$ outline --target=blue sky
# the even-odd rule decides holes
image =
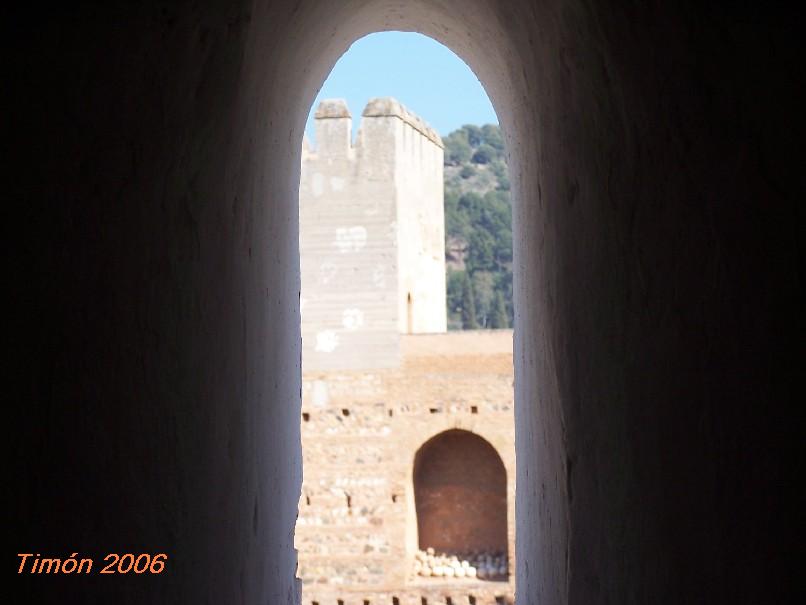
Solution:
[[[499,123],[494,110],[481,84],[467,65],[448,48],[421,34],[398,32],[383,32],[369,35],[355,42],[339,60],[323,85],[313,105],[306,127],[309,139],[313,141],[312,124],[313,111],[321,99],[346,98],[353,117],[354,132],[357,128],[362,110],[371,97],[392,96],[421,117],[443,136],[465,124]]]

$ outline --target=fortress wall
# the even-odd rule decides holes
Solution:
[[[376,98],[369,101],[363,112],[360,134],[357,144],[369,167],[384,164],[391,170],[395,184],[398,282],[397,313],[398,328],[401,333],[445,332],[447,328],[445,305],[444,224],[443,173],[443,146],[440,136],[421,119],[392,98]]]
[[[323,104],[315,114],[316,150],[317,156],[323,160],[327,159],[337,161],[344,158],[352,159],[353,155],[352,142],[352,118],[346,106],[339,103],[332,102],[328,104]]]
[[[303,155],[300,189],[300,242],[302,281],[301,303],[304,365],[311,369],[394,367],[399,361],[398,332],[442,332],[446,331],[442,151],[440,136],[393,99],[372,99],[365,109],[354,147],[351,143],[352,118],[344,100],[323,101],[315,112],[315,149],[306,144]]]
[[[420,596],[443,601],[446,594],[452,594],[455,603],[466,602],[468,593],[476,596],[478,603],[493,602],[496,595],[511,598],[514,590],[514,575],[510,583],[462,581],[451,587],[447,581],[426,581],[412,575],[413,556],[417,545],[417,526],[412,479],[414,460],[418,449],[431,438],[449,429],[464,429],[480,436],[494,447],[507,473],[507,533],[510,562],[514,561],[515,458],[514,449],[512,330],[481,333],[401,336],[401,367],[369,370],[306,372],[303,376],[302,428],[304,480],[294,544],[299,551],[299,576],[303,581],[303,601],[335,605],[338,599],[350,602],[385,594],[397,596],[402,602],[420,603]]]
[[[397,272],[395,250],[395,193],[391,170],[393,153],[378,132],[371,128],[354,148],[350,145],[350,119],[346,104],[331,102],[317,111],[315,149],[303,156],[300,186],[300,245],[303,358],[306,368],[324,369],[392,366],[398,364],[398,341],[395,296],[397,289]]]
[[[430,138],[408,122],[402,121],[398,127],[402,131],[397,141],[398,153],[396,183],[397,187],[399,236],[398,259],[400,285],[399,296],[399,328],[402,333],[419,333],[442,332],[447,331],[444,234],[443,153],[441,141]]]

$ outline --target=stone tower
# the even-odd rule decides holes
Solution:
[[[324,100],[315,112],[316,149],[311,151],[306,142],[303,149],[300,191],[300,242],[302,285],[301,297],[304,370],[394,367],[400,363],[400,335],[446,332],[443,184],[443,144],[438,134],[393,98],[371,99],[364,110],[355,144],[351,142],[352,117],[344,100]]]

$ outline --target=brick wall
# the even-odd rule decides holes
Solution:
[[[397,604],[449,603],[494,603],[513,599],[514,575],[495,581],[464,578],[424,578],[413,574],[414,560],[420,541],[414,488],[415,456],[426,442],[447,431],[466,431],[475,438],[434,439],[429,447],[444,467],[425,482],[437,488],[429,496],[430,505],[439,520],[439,490],[453,493],[445,504],[469,504],[469,514],[487,518],[488,528],[468,527],[468,535],[454,534],[459,541],[466,538],[469,548],[479,549],[485,541],[501,543],[514,570],[514,500],[515,478],[513,402],[512,334],[511,330],[401,336],[401,366],[394,368],[304,373],[303,382],[302,429],[304,476],[295,541],[299,554],[299,576],[303,582],[303,602],[333,605],[364,602]],[[451,488],[445,477],[456,476],[456,464],[464,478]],[[487,448],[468,447],[478,441]],[[462,453],[468,465],[461,469]]]

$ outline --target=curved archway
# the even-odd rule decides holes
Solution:
[[[554,198],[561,183],[553,180],[538,186],[546,166],[558,171],[563,164],[543,161],[556,156],[546,152],[561,139],[558,131],[547,137],[540,124],[539,114],[563,109],[548,89],[538,88],[540,74],[551,83],[557,74],[541,72],[542,60],[557,44],[556,32],[539,19],[538,11],[513,11],[508,4],[473,0],[459,9],[422,0],[407,2],[405,10],[384,0],[362,0],[351,4],[310,6],[306,19],[313,25],[302,37],[296,33],[283,39],[271,35],[257,42],[257,48],[285,47],[292,60],[275,63],[279,94],[272,98],[271,111],[265,115],[264,123],[291,123],[288,140],[297,143],[289,148],[285,139],[271,139],[284,153],[268,147],[266,154],[281,160],[273,165],[272,174],[278,175],[277,192],[297,200],[302,140],[307,112],[337,60],[353,42],[371,33],[387,31],[413,31],[435,39],[462,58],[481,81],[497,113],[505,139],[511,178],[513,215],[513,257],[516,266],[534,268],[535,275],[545,275],[545,255],[540,254],[540,238],[518,235],[530,233],[549,238],[548,245],[554,245],[554,231],[546,228],[544,200]],[[560,406],[545,404],[556,400],[556,382],[546,379],[540,398],[536,396],[539,372],[553,377],[552,360],[537,365],[534,353],[540,346],[538,320],[546,304],[530,275],[514,281],[513,297],[517,307],[539,309],[534,313],[520,313],[515,320],[518,332],[514,339],[516,410],[524,410],[515,427],[524,446],[517,468],[521,485],[545,482],[539,508],[520,491],[518,497],[517,541],[519,589],[523,595],[542,593],[548,599],[563,603],[567,598],[566,558],[541,555],[566,551],[569,547],[565,460]],[[537,573],[524,574],[524,561],[532,559]]]
[[[493,446],[483,438],[469,431],[454,429],[440,433],[423,444],[415,455],[413,477],[419,544],[420,549],[433,548],[438,551],[450,553],[507,553],[507,476],[503,461]]]
[[[416,513],[411,480],[411,459],[396,456],[395,451],[412,452],[439,431],[459,426],[474,429],[482,383],[497,391],[491,401],[512,403],[511,331],[494,353],[472,333],[460,342],[446,332],[446,206],[456,212],[464,192],[458,184],[462,164],[470,162],[472,152],[463,160],[445,162],[448,152],[438,133],[462,132],[469,151],[490,140],[486,125],[499,121],[491,102],[467,64],[433,38],[413,33],[395,32],[392,39],[417,38],[415,48],[425,42],[436,59],[451,54],[451,65],[443,58],[437,71],[413,70],[408,58],[382,61],[401,80],[412,70],[414,82],[394,88],[373,73],[384,50],[374,43],[377,52],[357,70],[355,56],[366,55],[367,40],[360,39],[342,59],[360,78],[338,75],[339,63],[318,95],[303,148],[299,224],[304,394],[313,378],[326,389],[329,380],[338,380],[347,406],[357,406],[355,417],[363,417],[363,405],[386,405],[389,413],[340,426],[344,451],[362,447],[372,451],[384,470],[372,465],[343,468],[353,462],[333,455],[334,464],[322,464],[320,439],[328,439],[314,411],[305,417],[312,404],[333,407],[339,422],[347,413],[338,414],[338,392],[333,392],[325,405],[303,394],[303,454],[306,470],[296,536],[303,603],[321,602],[359,589],[372,599],[379,583],[390,590],[415,592],[442,577],[468,579],[453,596],[461,601],[495,591],[498,597],[512,601],[515,583],[510,581],[508,561],[514,560],[514,479],[514,466],[505,466],[491,447],[471,447],[495,476],[500,498],[495,505],[459,494],[454,500],[474,503],[477,511],[455,521],[455,531],[474,530],[476,536],[456,536],[452,547],[437,544],[444,559],[416,552]],[[401,334],[422,335],[430,339],[416,348],[429,350],[429,372],[449,374],[453,400],[450,406],[411,394],[423,381],[414,378],[411,353]],[[473,92],[491,107],[482,119],[457,117],[455,87],[445,86],[424,99],[415,93],[424,81],[445,79],[452,69],[473,80]],[[395,388],[389,375],[378,384],[378,396],[368,402],[343,388],[349,378],[328,374],[334,371],[360,371],[375,367],[407,375],[407,388]],[[489,409],[493,430],[486,424],[485,434],[497,444],[507,465],[513,460],[514,424],[511,404]],[[337,505],[316,495],[316,486],[340,480],[349,472],[353,487],[388,481],[393,489],[351,489]],[[452,425],[425,421],[416,429],[392,412],[405,406],[425,415],[444,412],[455,420]],[[330,252],[332,234],[346,231],[344,224],[361,232],[361,246],[340,247],[335,259]],[[474,370],[462,367],[469,348],[477,354],[507,357],[501,373],[490,372],[490,364],[470,362]],[[430,126],[429,114],[416,115],[402,104],[407,98],[442,115],[441,126]],[[342,547],[323,547],[319,523],[330,524]],[[491,153],[488,162],[472,160],[481,176],[500,173],[480,164],[505,161],[502,153]],[[484,510],[496,509],[497,527],[474,523]],[[341,313],[360,312],[361,323],[348,328]],[[434,355],[451,357],[451,365],[433,367]],[[453,206],[446,202],[442,189],[456,188]],[[333,334],[329,347],[320,346],[320,335]],[[472,579],[499,581],[480,588]],[[461,176],[465,189],[475,187],[465,174]],[[362,446],[343,443],[361,435]],[[390,97],[372,98],[378,88]],[[476,121],[475,143],[468,133]],[[376,429],[386,431],[376,439],[370,432]],[[398,592],[400,599],[408,600],[409,593]],[[407,556],[388,555],[396,549]],[[386,36],[378,32],[369,42]]]

